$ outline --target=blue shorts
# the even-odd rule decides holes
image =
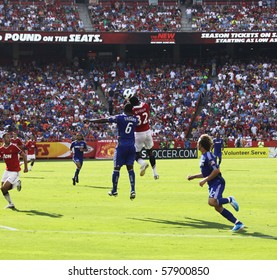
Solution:
[[[225,187],[225,181],[221,176],[217,178],[213,179],[210,185],[209,183],[209,198],[213,198],[218,199],[222,198]]]
[[[75,164],[79,162],[81,166],[83,163],[83,159],[81,159],[77,157],[73,157],[73,161]]]
[[[222,153],[214,153],[215,156],[219,158],[222,158]]]
[[[120,146],[116,147],[114,157],[114,167],[120,167],[124,165],[133,165],[135,160],[136,154],[135,146],[133,145],[131,146]]]

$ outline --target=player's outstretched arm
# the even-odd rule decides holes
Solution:
[[[89,120],[87,119],[82,122],[86,123],[107,123],[108,121],[108,119],[106,118],[103,118],[99,119],[95,119]]]
[[[192,180],[198,178],[203,178],[203,176],[200,172],[199,174],[192,175],[188,175],[187,178],[188,180]]]

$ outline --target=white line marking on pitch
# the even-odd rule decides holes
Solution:
[[[97,235],[111,235],[130,236],[134,236],[138,237],[142,236],[147,237],[167,237],[188,238],[235,238],[244,239],[255,238],[259,238],[259,236],[248,235],[244,235],[234,234],[230,233],[230,235],[222,235],[216,234],[212,235],[204,234],[162,234],[148,233],[116,232],[104,232],[82,231],[74,231],[52,230],[19,230],[22,232],[46,233],[78,234]],[[267,239],[274,239],[274,237],[268,236]]]
[[[213,234],[215,235],[201,234],[162,234],[148,233],[116,232],[104,232],[82,231],[75,231],[53,230],[22,230],[14,228],[1,225],[0,224],[0,228],[12,231],[28,232],[37,233],[54,233],[71,234],[104,235],[111,235],[130,236],[134,236],[138,237],[142,236],[147,237],[167,237],[188,238],[235,238],[244,239],[255,238],[259,238],[259,236],[247,235],[232,234],[228,235],[219,235]],[[275,237],[268,236],[263,238],[270,239],[275,239]]]
[[[0,225],[0,228],[12,231],[17,231],[18,229],[6,226]]]

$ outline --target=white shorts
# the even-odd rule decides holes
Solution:
[[[9,171],[5,170],[2,177],[2,181],[3,183],[7,181],[11,183],[13,185],[15,183],[19,180],[19,177],[20,173],[15,171]]]
[[[135,132],[135,142],[136,152],[140,152],[143,148],[147,149],[151,149],[154,145],[153,139],[152,136],[152,131],[150,130],[143,132]]]
[[[32,159],[35,160],[36,159],[36,155],[34,154],[32,155],[27,155],[27,161],[31,161]]]

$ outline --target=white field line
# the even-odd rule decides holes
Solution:
[[[247,235],[241,235],[237,233],[231,233],[230,231],[230,235],[210,234],[212,235],[206,234],[163,234],[147,233],[125,232],[108,232],[86,231],[75,231],[53,230],[21,230],[13,228],[0,225],[0,230],[1,228],[3,229],[23,232],[42,233],[51,233],[72,234],[93,235],[110,235],[125,236],[146,237],[155,237],[188,238],[230,238],[246,239],[253,238],[259,238],[259,236]],[[274,239],[274,237],[268,236],[267,239]]]
[[[12,231],[17,231],[18,229],[6,226],[2,225],[0,225],[0,229],[4,229]]]

